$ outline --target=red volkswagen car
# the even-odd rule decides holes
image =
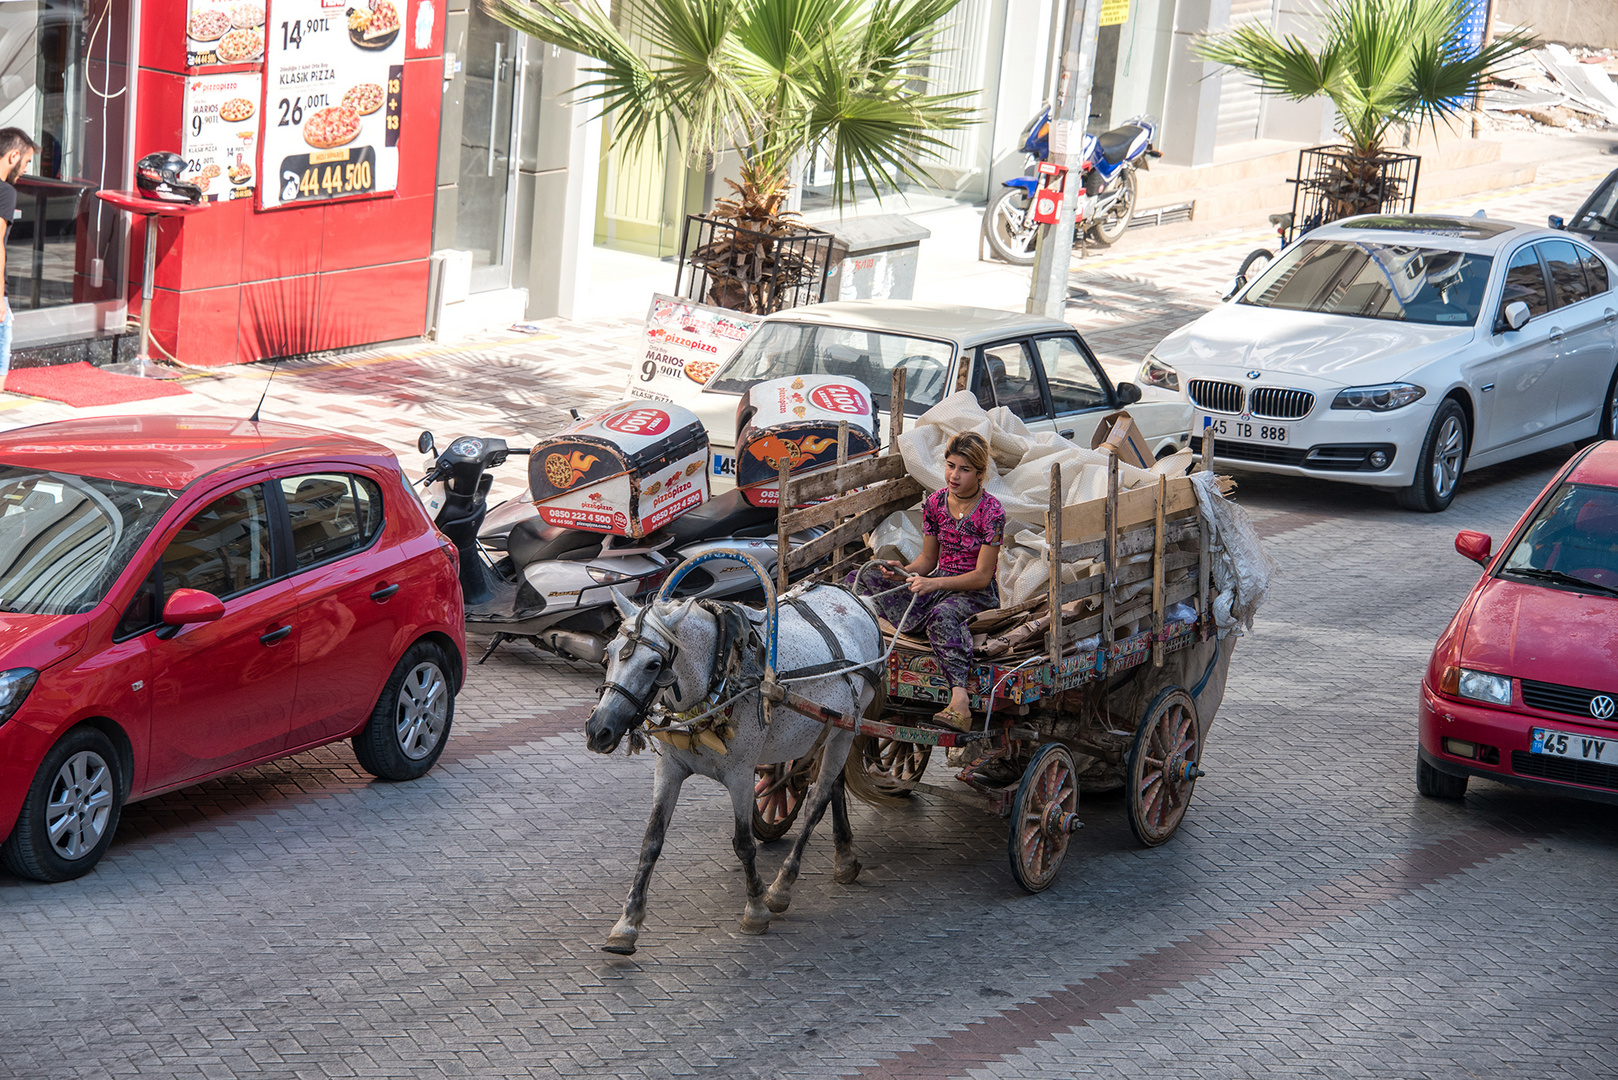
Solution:
[[[430,769],[444,748],[463,671],[464,637],[455,552],[435,531],[389,450],[370,442],[294,426],[227,419],[145,416],[74,420],[0,433],[0,836],[0,863],[17,875],[55,882],[87,873],[107,850],[125,803],[335,740],[351,738],[360,764],[380,779],[411,780]]]
[[[1464,530],[1456,537],[1456,550],[1487,568],[1441,637],[1431,657],[1421,690],[1417,784],[1423,796],[1461,798],[1472,775],[1609,802],[1618,802],[1618,441],[1596,443],[1576,455],[1547,486],[1496,554],[1489,536]]]

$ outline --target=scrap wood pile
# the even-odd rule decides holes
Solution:
[[[1500,127],[1548,127],[1575,131],[1582,128],[1618,125],[1618,55],[1603,50],[1573,49],[1551,44],[1526,54],[1500,73],[1498,84],[1482,96],[1482,108]]]

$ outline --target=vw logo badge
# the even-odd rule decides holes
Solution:
[[[1260,371],[1253,370],[1246,372],[1246,377],[1249,379],[1258,379],[1261,375]]]
[[[1592,697],[1589,707],[1589,711],[1592,717],[1601,720],[1610,720],[1618,709],[1613,697],[1603,694]]]

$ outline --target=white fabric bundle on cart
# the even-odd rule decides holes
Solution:
[[[1004,406],[984,411],[972,393],[963,391],[950,395],[923,415],[897,439],[908,472],[931,492],[943,486],[944,453],[951,438],[964,431],[975,431],[987,440],[992,458],[986,490],[1001,503],[1010,519],[998,573],[1002,606],[1012,606],[1032,599],[1046,589],[1048,576],[1044,521],[1050,502],[1049,492],[1052,464],[1061,464],[1064,505],[1106,497],[1109,453],[1087,449],[1053,432],[1034,433]],[[1186,451],[1160,461],[1151,471],[1120,463],[1119,483],[1122,490],[1157,481],[1157,475],[1183,476],[1192,464],[1192,455]],[[1088,564],[1063,567],[1064,582],[1092,572]]]

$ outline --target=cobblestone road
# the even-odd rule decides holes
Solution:
[[[598,677],[508,645],[470,676],[443,763],[415,784],[372,783],[340,745],[130,806],[112,852],[92,876],[52,887],[0,877],[0,1076],[17,1078],[582,1076],[907,1077],[1593,1077],[1614,1075],[1618,815],[1610,807],[1536,796],[1477,780],[1459,805],[1421,800],[1413,790],[1414,694],[1430,645],[1476,575],[1450,547],[1460,527],[1502,534],[1570,449],[1471,474],[1448,514],[1407,515],[1375,492],[1247,475],[1240,489],[1282,570],[1256,631],[1241,643],[1186,826],[1162,849],[1137,848],[1117,797],[1095,797],[1055,887],[1026,896],[1009,879],[1002,821],[934,799],[852,812],[863,877],[850,887],[832,883],[828,840],[812,844],[792,910],[757,939],[738,933],[742,885],[730,848],[728,799],[704,780],[688,785],[654,883],[641,952],[627,959],[598,952],[630,879],[650,794],[652,756],[589,755],[579,732]],[[532,430],[618,378],[574,337],[288,366],[285,418],[356,427],[403,449],[419,426]],[[1205,301],[1188,285],[1121,268],[1164,296],[1165,314],[1115,324],[1150,337]],[[234,409],[263,387],[258,372],[193,380],[198,410]],[[69,410],[13,398],[3,422],[52,418]],[[509,356],[579,347],[545,369]]]

